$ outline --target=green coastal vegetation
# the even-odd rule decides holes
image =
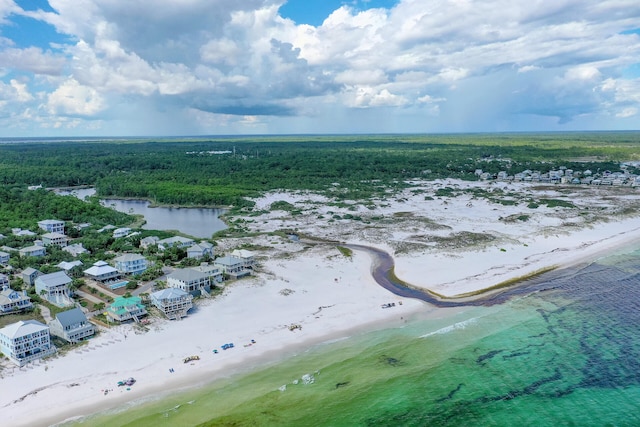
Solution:
[[[251,202],[244,199],[271,190],[280,189],[324,192],[339,200],[365,200],[408,185],[406,180],[448,178],[476,180],[476,169],[495,174],[500,171],[549,170],[563,166],[569,169],[598,171],[619,170],[620,162],[640,161],[639,134],[632,132],[599,132],[593,133],[551,133],[420,135],[286,136],[225,137],[145,140],[32,141],[0,144],[0,183],[6,188],[40,185],[48,187],[94,186],[98,196],[146,199],[158,204],[189,206],[218,206],[251,207]]]
[[[503,171],[513,174],[526,169],[547,171],[560,168],[599,171],[619,171],[623,165],[629,173],[638,174],[640,134],[632,132],[595,133],[324,136],[223,137],[144,140],[140,139],[24,141],[0,143],[0,232],[5,249],[32,245],[33,238],[13,235],[12,228],[38,231],[37,221],[53,217],[68,223],[67,235],[90,252],[77,257],[87,266],[99,260],[109,260],[121,252],[137,252],[152,260],[157,267],[132,281],[128,290],[133,290],[138,282],[153,280],[161,275],[160,267],[166,264],[184,268],[190,262],[184,250],[172,249],[160,252],[140,248],[139,241],[147,236],[170,237],[176,233],[140,229],[140,218],[105,207],[99,201],[104,197],[147,199],[156,204],[188,206],[224,206],[232,208],[226,220],[229,228],[218,233],[215,238],[252,236],[244,226],[253,214],[261,214],[248,198],[273,190],[309,190],[329,197],[328,205],[350,209],[355,201],[368,206],[372,199],[383,200],[395,191],[410,188],[413,180],[433,180],[441,178],[478,179],[478,170],[493,174]],[[573,208],[571,201],[539,198],[496,189],[462,189],[445,186],[426,198],[449,198],[472,192],[473,196],[504,205],[522,204],[533,209],[539,206]],[[492,236],[467,232],[443,236],[421,235],[397,248],[398,253],[411,251],[412,246],[437,243],[439,247],[456,247],[483,244]],[[76,259],[70,254],[52,246],[44,257],[21,257],[12,252],[9,266],[19,271],[33,266],[44,273],[56,271],[56,263]],[[83,201],[73,197],[60,197],[48,188],[94,186],[97,194]],[[362,217],[355,214],[329,212],[326,222],[352,220],[371,226],[399,218]],[[109,233],[99,232],[106,225],[133,228],[136,236],[116,239]],[[299,206],[284,200],[273,202],[268,209],[281,211],[293,216],[302,214]],[[72,272],[74,288],[95,294],[95,290],[83,286],[81,269]],[[528,221],[528,216],[523,214],[503,221]],[[10,285],[16,289],[25,288],[15,277]],[[428,229],[439,226],[426,219],[420,219]],[[349,249],[337,248],[343,256],[351,257]],[[232,216],[239,209],[243,216]]]

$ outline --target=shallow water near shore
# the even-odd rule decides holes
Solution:
[[[489,307],[469,307],[447,311],[439,318],[412,319],[402,327],[367,333],[346,340],[319,346],[282,362],[250,373],[221,380],[202,388],[178,394],[116,413],[97,415],[84,420],[80,425],[103,426],[250,426],[425,426],[514,425],[559,426],[640,425],[640,253],[636,251],[616,255],[592,264],[542,277],[527,285],[532,292]]]

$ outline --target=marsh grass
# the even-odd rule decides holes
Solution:
[[[336,247],[341,254],[347,258],[351,259],[352,258],[353,252],[352,250],[343,246],[336,246]]]

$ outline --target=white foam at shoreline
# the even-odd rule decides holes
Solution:
[[[477,323],[478,318],[473,318],[460,322],[447,326],[435,331],[419,336],[419,338],[426,338],[434,335],[438,335],[447,334],[457,330],[461,330],[466,329],[467,326]]]

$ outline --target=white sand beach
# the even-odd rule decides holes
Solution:
[[[105,330],[82,346],[62,355],[19,368],[4,368],[1,372],[0,405],[5,425],[20,426],[48,425],[196,384],[294,354],[320,342],[348,336],[360,330],[397,326],[414,314],[441,311],[421,301],[396,296],[378,286],[370,274],[371,258],[357,251],[347,258],[332,245],[312,245],[272,235],[217,241],[219,252],[252,242],[260,265],[255,276],[229,283],[220,297],[200,301],[185,320],[168,321],[155,318],[145,329],[134,325],[124,325]],[[545,269],[594,260],[640,242],[640,218],[635,214],[640,200],[640,188],[615,189],[535,188],[529,185],[473,183],[439,181],[426,183],[385,200],[378,200],[370,206],[352,205],[330,206],[323,197],[307,193],[273,193],[258,199],[256,209],[265,209],[264,214],[247,217],[246,228],[252,231],[292,230],[301,235],[380,247],[395,256],[397,277],[407,282],[447,296],[464,295]],[[499,189],[501,198],[559,199],[573,202],[577,207],[530,206],[526,201],[505,205],[467,191],[476,188]],[[295,216],[285,211],[266,212],[271,203],[284,199],[303,211]],[[438,197],[435,191],[447,187],[461,191],[456,197]],[[129,388],[116,386],[117,381],[133,376],[137,382]],[[198,355],[200,360],[184,364],[183,357]],[[235,348],[221,351],[220,345],[233,342]],[[393,302],[395,306],[384,310],[380,305]]]

